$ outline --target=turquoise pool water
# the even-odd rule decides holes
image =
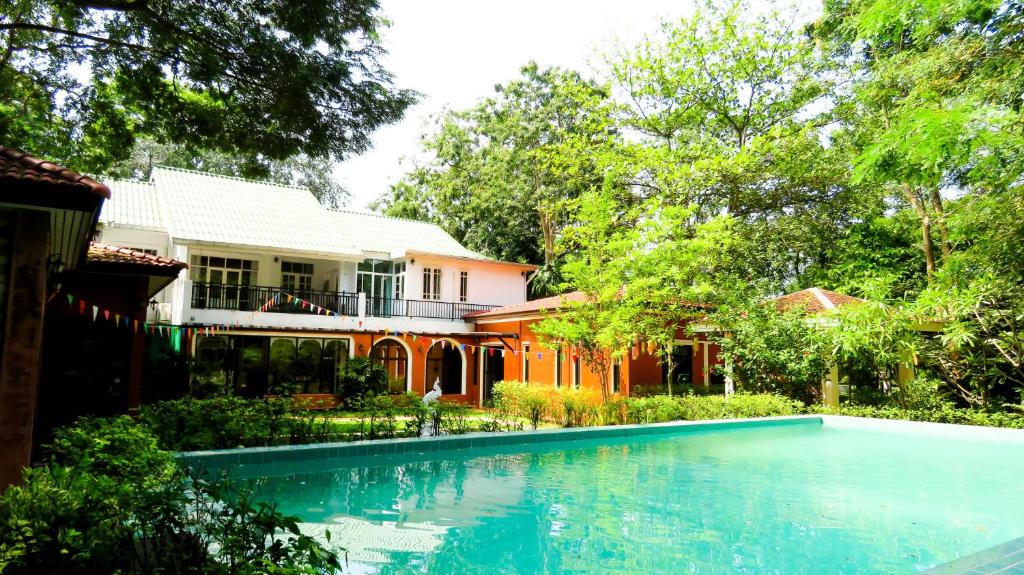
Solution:
[[[285,512],[302,517],[304,530],[314,535],[330,528],[333,542],[348,547],[351,573],[707,573],[848,574],[913,573],[1024,534],[1024,441],[938,437],[924,434],[803,424],[794,426],[739,429],[473,449],[429,454],[353,459],[318,465],[318,471],[301,472],[301,462],[260,466],[257,476],[263,498],[279,502]]]

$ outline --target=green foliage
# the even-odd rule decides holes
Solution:
[[[83,4],[42,0],[7,0],[0,6],[0,40],[6,48],[0,62],[0,142],[21,147],[78,170],[99,172],[130,154],[135,140],[141,136],[241,156],[259,172],[264,162],[303,154],[316,159],[341,158],[368,148],[370,132],[399,119],[416,94],[393,88],[390,75],[380,64],[379,28],[385,23],[374,0],[352,3],[329,1],[307,3],[300,11],[287,4],[236,0],[214,4],[177,1],[146,3],[123,1]]]
[[[548,415],[551,409],[549,395],[546,391],[538,386],[518,381],[501,381],[493,385],[493,398],[494,407],[505,420],[516,418],[526,419],[533,429],[537,429],[539,425]]]
[[[189,169],[229,176],[256,178],[282,184],[306,187],[324,205],[337,208],[349,203],[350,193],[333,177],[333,163],[304,155],[294,156],[279,160],[262,159],[256,164],[251,158],[215,151],[194,149],[175,143],[163,144],[148,140],[137,140],[129,158],[117,162],[105,170],[106,176],[149,181],[154,164]]]
[[[45,448],[51,457],[44,465],[24,470],[23,484],[7,488],[0,496],[0,571],[6,574],[37,573],[155,573],[252,574],[272,572],[285,574],[334,573],[342,568],[337,554],[298,530],[296,518],[283,515],[274,506],[258,502],[252,489],[186,474],[174,465],[172,455],[157,448],[157,440],[141,425],[126,417],[107,419],[82,419],[75,427],[58,430],[55,443]]]
[[[554,265],[554,238],[572,217],[563,202],[602,185],[603,178],[598,165],[599,151],[609,146],[614,134],[610,126],[609,90],[577,73],[556,68],[542,69],[532,62],[521,69],[521,77],[496,87],[496,94],[468,110],[445,113],[438,121],[435,134],[424,138],[424,145],[433,160],[416,168],[375,205],[390,215],[433,220],[470,248],[502,260]]]
[[[359,402],[365,395],[372,394],[379,395],[386,392],[388,383],[387,371],[382,364],[374,362],[370,357],[352,357],[346,363],[339,382],[340,387],[337,391],[344,401],[353,405]]]
[[[626,398],[625,404],[628,423],[656,423],[680,420],[706,420],[782,416],[800,414],[804,408],[804,404],[777,394],[757,394],[737,393],[728,398],[724,396],[697,396],[691,395],[672,397],[662,395],[643,398]]]
[[[738,389],[760,393],[778,393],[809,403],[815,400],[828,367],[826,361],[829,351],[816,329],[800,309],[781,313],[773,303],[759,303],[743,308],[724,308],[718,310],[710,317],[725,333],[712,336],[721,348],[721,354],[732,361],[732,375],[736,380]]]
[[[1024,429],[1024,412],[992,411],[958,408],[948,402],[941,402],[937,405],[930,408],[906,409],[894,406],[870,406],[845,404],[837,408],[831,408],[823,406],[815,406],[812,412],[824,414],[929,422]]]
[[[296,410],[291,399],[252,400],[233,397],[207,399],[185,399],[166,401],[144,406],[139,419],[156,437],[161,448],[176,451],[198,450],[308,443],[327,441],[333,437],[325,415]]]

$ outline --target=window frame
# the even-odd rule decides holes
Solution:
[[[458,302],[463,303],[468,302],[468,284],[469,272],[466,270],[460,270],[459,275],[459,283]]]

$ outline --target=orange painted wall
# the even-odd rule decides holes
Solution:
[[[555,355],[553,350],[538,343],[538,338],[532,328],[538,319],[508,320],[477,324],[477,332],[498,332],[519,335],[519,339],[504,338],[519,354],[506,352],[504,373],[506,380],[525,380],[524,371],[523,350],[529,346],[529,382],[554,386],[555,368]],[[662,368],[658,360],[641,349],[637,359],[628,356],[622,360],[620,394],[628,395],[634,386],[662,385]],[[581,360],[581,388],[600,391],[600,377]],[[699,386],[704,383],[703,349],[704,343],[698,343],[698,351],[693,360],[693,379]],[[572,384],[571,359],[567,353],[562,353],[562,385],[567,386]],[[717,357],[717,346],[712,345],[709,349],[709,362],[713,365],[722,361]],[[687,336],[681,328],[677,333],[677,339],[692,340],[692,336]],[[498,343],[498,338],[486,338],[480,343]],[[699,342],[706,342],[706,336],[698,335]],[[611,373],[607,382],[611,386]]]

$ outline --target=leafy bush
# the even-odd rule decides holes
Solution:
[[[296,409],[291,399],[244,399],[236,397],[221,397],[208,399],[195,399],[189,398],[160,402],[142,407],[140,419],[157,438],[161,448],[174,451],[215,449],[286,444],[298,444],[327,441],[333,438],[325,415]]]
[[[158,450],[156,439],[141,426],[126,417],[107,419],[82,419],[76,427],[57,431],[55,443],[45,448],[51,456],[44,466],[24,470],[24,484],[8,487],[0,496],[0,571],[6,574],[39,573],[172,573],[251,574],[272,572],[287,574],[336,572],[341,566],[336,554],[297,530],[297,518],[282,515],[274,506],[258,503],[251,487],[237,488],[226,483],[188,476],[174,465],[171,454]]]
[[[644,398],[629,398],[625,400],[626,415],[628,423],[655,423],[679,420],[706,420],[778,416],[800,414],[804,408],[802,403],[775,394],[754,394],[736,393],[728,399],[724,396],[656,396]]]
[[[494,406],[510,428],[516,425],[521,429],[522,424],[513,420],[519,418],[527,420],[533,429],[537,429],[539,425],[551,411],[551,404],[550,391],[535,385],[517,381],[503,381],[495,384],[493,391],[494,397]]]
[[[958,408],[947,401],[931,408],[907,409],[890,406],[864,406],[845,404],[839,407],[816,406],[810,410],[815,413],[837,415],[943,423],[1024,429],[1024,414],[1016,412],[992,411]]]
[[[341,375],[337,392],[348,405],[355,405],[363,397],[369,394],[379,395],[387,393],[388,377],[386,369],[380,364],[373,361],[368,357],[353,357],[348,360]]]
[[[560,423],[565,427],[582,427],[599,424],[599,408],[602,404],[600,395],[590,390],[569,388],[560,388],[554,395],[559,408],[556,412],[560,417]]]

